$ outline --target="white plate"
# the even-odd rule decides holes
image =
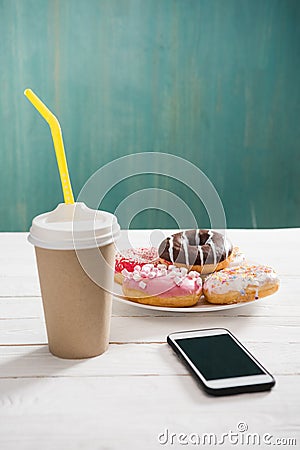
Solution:
[[[261,300],[261,299],[245,302],[230,304],[221,305],[208,303],[202,295],[196,305],[188,307],[165,307],[148,305],[139,303],[122,298],[122,290],[121,285],[115,282],[114,285],[114,293],[118,296],[114,296],[114,299],[125,304],[142,308],[146,309],[162,311],[175,312],[188,312],[192,313],[199,312],[203,312],[222,311],[220,310],[235,308],[244,306],[255,303]]]

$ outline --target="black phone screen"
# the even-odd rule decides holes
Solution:
[[[178,339],[175,341],[202,374],[206,380],[211,380],[238,377],[266,374],[248,355],[235,341],[229,334],[222,334],[218,335]]]

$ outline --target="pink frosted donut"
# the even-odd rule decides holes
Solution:
[[[188,272],[186,268],[178,268],[173,265],[167,266],[163,264],[158,264],[155,268],[154,264],[145,264],[143,267],[135,266],[134,271],[130,272],[125,269],[122,272],[124,277],[122,287],[125,297],[129,300],[140,303],[157,306],[174,307],[184,307],[196,304],[202,292],[202,281],[198,272],[194,271]]]

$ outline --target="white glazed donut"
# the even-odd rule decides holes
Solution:
[[[203,292],[208,302],[218,304],[226,304],[242,302],[246,302],[273,294],[279,289],[279,280],[277,275],[272,268],[266,266],[256,265],[246,265],[232,268],[227,268],[212,274],[205,279],[203,288]]]
[[[188,273],[187,268],[178,268],[173,265],[167,266],[163,264],[158,264],[156,268],[153,264],[147,264],[142,267],[135,266],[134,271],[130,272],[125,269],[122,272],[124,277],[122,287],[125,297],[130,300],[136,302],[150,305],[170,307],[184,307],[196,304],[202,292],[202,281],[198,272],[193,271]]]

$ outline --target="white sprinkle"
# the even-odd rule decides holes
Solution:
[[[138,272],[139,271],[141,270],[141,266],[137,265],[134,267],[134,271]]]
[[[168,271],[169,270],[171,271],[176,269],[178,268],[174,265],[169,265],[168,267]]]
[[[133,278],[136,282],[137,281],[141,280],[141,275],[139,273],[135,273],[133,274]]]
[[[124,277],[129,277],[129,273],[130,273],[127,269],[123,269],[122,272],[121,272]]]
[[[164,264],[157,264],[157,268],[160,269],[166,269],[167,266]]]
[[[188,269],[184,267],[181,267],[180,270],[182,276],[186,276],[188,272]]]
[[[151,279],[155,278],[156,277],[156,273],[151,271],[148,275],[148,278]]]
[[[144,270],[150,270],[154,268],[154,264],[152,264],[148,263],[150,264],[145,264],[143,267]]]
[[[174,281],[177,286],[180,286],[181,285],[183,281],[181,277],[177,276],[175,276]]]
[[[200,275],[199,274],[197,271],[191,271],[188,273],[188,277],[192,279],[199,278]]]
[[[200,277],[195,280],[196,284],[200,287],[202,286],[202,280]]]
[[[173,271],[171,271],[167,273],[167,278],[175,278],[176,277],[176,273]]]
[[[141,289],[145,289],[146,285],[147,286],[145,282],[141,281],[139,282],[139,286]]]

